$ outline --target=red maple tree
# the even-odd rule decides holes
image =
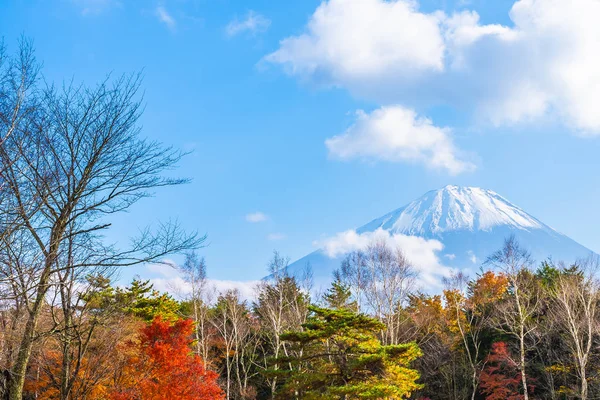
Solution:
[[[486,367],[481,374],[480,385],[482,391],[486,396],[486,400],[520,400],[525,397],[521,394],[521,379],[517,364],[511,357],[510,352],[505,342],[497,342],[492,345],[491,353],[486,357]],[[528,388],[533,392],[533,386]]]
[[[192,320],[179,320],[172,323],[157,317],[153,322],[142,329],[139,342],[129,344],[126,359],[126,366],[118,380],[118,388],[111,393],[111,400],[219,400],[224,398],[223,392],[217,384],[218,375],[214,372],[205,370],[201,359],[196,355],[192,354],[190,345],[192,341],[193,324]]]

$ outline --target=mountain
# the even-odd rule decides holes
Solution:
[[[323,285],[329,282],[333,271],[338,268],[347,251],[361,247],[374,238],[383,237],[399,245],[423,275],[422,284],[435,285],[453,268],[475,273],[487,257],[502,246],[505,238],[513,234],[521,244],[530,251],[535,260],[539,261],[549,258],[569,262],[590,255],[592,251],[550,227],[493,191],[474,187],[447,186],[441,189],[430,191],[414,201],[366,224],[355,230],[348,231],[322,243],[323,247],[289,265],[287,270],[293,274],[299,274],[310,264],[316,283]]]

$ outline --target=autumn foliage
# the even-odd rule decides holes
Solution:
[[[192,341],[193,325],[192,320],[179,320],[172,323],[164,320],[159,316],[154,319],[152,323],[143,328],[138,342],[130,342],[125,350],[127,353],[126,364],[118,381],[117,389],[111,394],[111,400],[213,400],[225,398],[217,383],[218,374],[205,370],[202,361],[198,356],[191,353],[190,345]]]
[[[209,294],[179,301],[154,289],[149,282],[136,280],[127,288],[111,288],[109,280],[90,279],[90,288],[69,320],[61,320],[60,308],[46,307],[38,328],[43,334],[35,346],[27,373],[24,399],[67,400],[155,400],[171,399],[264,400],[277,398],[295,400],[357,399],[522,400],[576,398],[584,400],[600,398],[597,350],[600,298],[600,286],[578,266],[556,267],[547,262],[537,272],[527,268],[514,273],[483,270],[473,279],[459,273],[449,278],[441,295],[409,291],[388,318],[369,305],[367,296],[377,296],[376,301],[387,298],[383,285],[367,287],[337,279],[322,298],[311,299],[294,278],[283,276],[261,284],[254,302],[245,301],[238,291],[228,290],[214,298]],[[6,359],[15,348],[0,331]],[[391,316],[398,335],[391,341],[386,329]],[[516,296],[527,311],[521,315],[515,304]],[[398,285],[395,280],[378,277],[390,285]],[[521,347],[519,326],[525,331]]]
[[[486,394],[486,400],[522,400],[524,397],[520,392],[521,379],[517,364],[512,358],[506,343],[502,342],[497,342],[492,345],[492,349],[486,360],[486,367],[481,376],[481,386],[482,392]],[[530,387],[530,392],[534,389]]]

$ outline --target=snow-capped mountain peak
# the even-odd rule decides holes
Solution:
[[[550,229],[541,222],[493,191],[475,187],[462,187],[449,185],[441,189],[431,191],[405,206],[389,213],[359,228],[357,232],[368,232],[380,228],[395,233],[422,236],[434,236],[445,232],[465,230],[474,231],[488,231],[498,226],[506,226],[516,230]]]
[[[289,265],[288,269],[292,274],[301,273],[309,264],[315,280],[327,284],[331,281],[332,272],[339,267],[345,255],[350,251],[366,248],[373,240],[386,240],[393,246],[400,248],[419,271],[422,284],[426,288],[440,287],[442,279],[452,269],[469,272],[475,270],[494,252],[500,249],[507,237],[514,236],[531,254],[534,260],[541,261],[548,258],[568,263],[593,254],[590,250],[566,236],[554,230],[493,191],[475,187],[447,186],[441,189],[430,191],[407,205],[376,219],[356,230],[345,230],[319,243],[321,248]]]

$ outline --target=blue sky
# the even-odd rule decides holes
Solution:
[[[177,217],[185,227],[207,233],[209,246],[200,252],[206,257],[210,277],[222,280],[250,280],[262,277],[274,248],[295,260],[314,250],[313,241],[361,225],[434,189],[450,184],[478,186],[495,190],[539,219],[595,251],[600,251],[600,218],[598,173],[600,169],[600,114],[594,109],[600,102],[600,59],[596,53],[600,40],[600,29],[592,17],[600,11],[598,0],[522,0],[518,2],[504,0],[342,1],[119,0],[7,0],[0,3],[0,34],[12,50],[21,34],[33,39],[48,82],[72,79],[92,84],[110,73],[117,74],[143,70],[146,110],[142,119],[143,135],[194,152],[182,161],[176,174],[194,179],[191,184],[158,192],[155,198],[145,200],[117,221],[109,238],[121,241],[148,223]],[[125,280],[136,273],[153,278],[155,271],[139,268],[121,272]],[[252,223],[247,216],[260,211],[266,217]]]

